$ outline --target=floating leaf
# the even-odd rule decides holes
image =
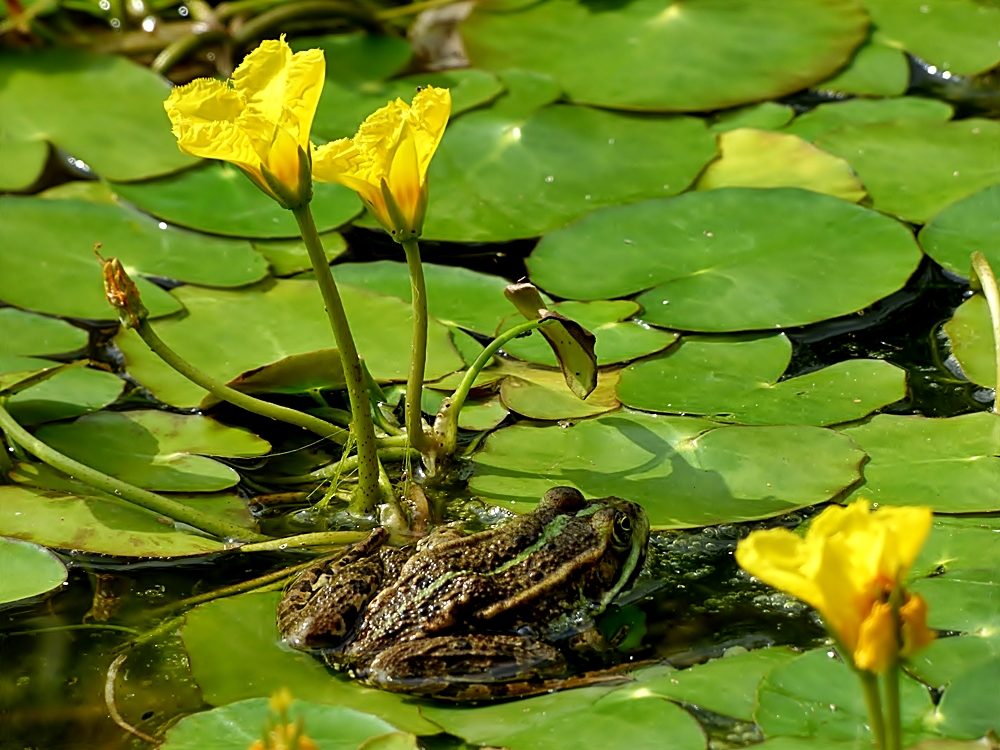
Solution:
[[[67,569],[59,559],[47,549],[32,543],[0,536],[0,568],[5,573],[0,581],[0,605],[41,595],[63,584],[67,578]]]
[[[334,341],[319,292],[314,280],[274,280],[250,288],[234,291],[181,287],[172,292],[188,310],[187,316],[157,322],[154,327],[162,339],[190,364],[226,382],[249,370],[292,355],[330,348]],[[341,284],[340,291],[360,354],[375,378],[381,381],[406,380],[412,331],[409,306],[395,298],[377,295]],[[181,407],[192,407],[200,403],[206,392],[169,368],[131,331],[121,331],[116,340],[125,355],[128,372],[164,402]],[[427,380],[434,380],[462,367],[462,361],[450,343],[448,328],[431,320],[428,343]]]
[[[615,387],[618,382],[619,371],[598,371],[596,387],[583,401],[567,387],[564,376],[558,370],[545,370],[537,368],[520,368],[517,373],[503,379],[500,390],[500,397],[504,405],[511,410],[531,419],[558,420],[587,417],[613,410],[620,405],[615,395]]]
[[[22,311],[12,308],[2,308],[0,312],[0,355],[43,356],[79,350],[87,344],[88,337],[86,331],[71,325],[67,322]]]
[[[550,0],[538,3],[491,2],[478,6],[460,28],[472,64],[497,71],[512,67],[543,72],[555,78],[573,100],[606,107],[664,111],[710,111],[782,96],[829,77],[848,60],[867,33],[868,20],[859,5],[841,0],[818,3],[799,0],[763,0],[735,6],[724,0],[686,4],[652,0],[594,6],[567,0]]]
[[[900,97],[883,99],[868,99],[858,98],[845,101],[823,103],[796,118],[784,131],[797,135],[806,140],[813,141],[820,136],[848,125],[860,125],[903,120],[924,120],[944,122],[950,120],[953,114],[953,108],[945,102],[917,97]]]
[[[253,247],[267,259],[272,275],[279,277],[290,276],[300,272],[312,270],[312,264],[303,240],[299,239],[282,240],[257,240],[252,243]],[[342,235],[336,232],[329,232],[319,235],[327,262],[332,261],[347,250],[347,244]]]
[[[961,367],[962,371],[969,380],[985,387],[992,388],[996,386],[996,351],[988,303],[983,295],[975,294],[960,305],[943,328],[949,339],[952,354]]]
[[[709,416],[715,420],[748,424],[799,424],[826,425],[857,420],[874,410],[905,397],[906,392],[905,372],[882,360],[847,360],[791,378],[779,381],[788,366],[792,352],[791,343],[783,333],[761,337],[687,337],[667,354],[629,366],[622,373],[618,394],[623,403],[634,408],[667,413]]]
[[[346,380],[343,373],[342,360],[338,349],[326,349],[286,357],[273,363],[246,371],[227,383],[232,389],[249,394],[303,394],[313,390],[330,389],[338,390],[346,388]],[[200,409],[207,409],[219,403],[219,399],[209,393],[201,402]]]
[[[253,457],[265,454],[271,449],[269,444],[246,430],[225,426],[207,417],[147,410],[124,412],[101,412],[66,423],[45,426],[37,431],[37,437],[58,451],[92,468],[148,490],[179,492],[210,492],[234,486],[241,479],[235,470],[205,456],[234,457]]]
[[[1000,122],[972,118],[950,122],[936,122],[925,120],[910,120],[845,127],[817,138],[817,146],[847,160],[866,188],[877,209],[915,223],[923,223],[948,205],[981,189],[1000,182],[1000,159],[986,157],[1000,153]]]
[[[726,187],[797,187],[831,195],[853,202],[862,201],[866,193],[846,162],[811,145],[797,136],[749,128],[738,128],[719,135],[721,158],[711,163],[702,174],[696,186],[698,190],[708,190]]]
[[[0,248],[0,299],[26,309],[69,317],[117,321],[117,315],[105,298],[100,265],[94,255],[94,243],[100,243],[103,257],[117,257],[133,277],[140,275],[160,276],[196,284],[226,287],[246,285],[267,275],[267,262],[245,242],[208,236],[178,229],[129,209],[73,200],[50,200],[8,197],[0,199],[0,229],[5,239]],[[180,310],[181,306],[172,296],[140,277],[136,279],[144,303],[154,317]]]
[[[889,97],[902,95],[908,89],[910,72],[908,60],[902,51],[874,38],[859,47],[848,65],[834,77],[812,87],[824,91],[832,91],[860,96],[882,96]]]
[[[793,188],[768,189],[727,188],[597,210],[566,229],[545,236],[527,261],[532,281],[554,295],[581,300],[615,298],[656,286],[637,300],[644,307],[643,321],[673,329],[717,332],[795,326],[844,315],[864,308],[902,287],[923,257],[909,230],[894,220],[836,198]]]
[[[470,398],[466,400],[459,414],[458,425],[461,429],[475,431],[485,431],[494,429],[505,420],[509,413],[508,409],[501,401],[499,396],[494,395],[483,399],[474,399]],[[423,390],[421,402],[423,411],[429,414],[436,414],[440,409],[443,400],[447,394],[429,387]]]
[[[169,84],[146,67],[114,55],[99,55],[63,48],[40,51],[0,51],[0,130],[9,138],[28,140],[47,139],[84,163],[88,168],[108,179],[137,180],[178,170],[196,161],[179,151],[162,103],[169,93]]]
[[[405,39],[394,36],[375,35],[360,32],[313,37],[299,37],[288,41],[291,48],[295,52],[321,48],[324,54],[327,79],[345,83],[362,83],[391,77],[398,73],[407,65],[412,55],[411,45]]]
[[[976,251],[981,252],[993,268],[1000,268],[1000,244],[996,241],[1000,233],[1000,183],[984,189],[952,204],[941,211],[921,230],[918,239],[925,252],[949,271],[963,277],[970,277],[971,254]]]
[[[795,111],[791,107],[773,102],[764,102],[722,113],[710,127],[713,132],[721,133],[741,128],[756,128],[762,130],[777,130],[791,121],[795,115]]]
[[[573,485],[589,497],[619,496],[643,504],[654,527],[694,527],[764,518],[830,499],[858,480],[864,455],[851,441],[828,429],[806,426],[748,427],[722,426],[704,419],[652,415],[623,411],[582,421],[569,427],[516,425],[493,433],[475,459],[475,472],[469,487],[479,495],[518,512],[530,511],[546,491],[555,485]]]
[[[10,398],[8,409],[16,421],[26,426],[78,416],[102,409],[116,400],[124,388],[125,382],[115,375],[95,368],[72,367],[57,373],[48,379],[16,394]],[[53,367],[59,364],[46,360],[14,356],[0,356],[0,374],[23,372]]]
[[[0,140],[0,191],[16,192],[29,189],[41,175],[49,156],[49,147],[46,142],[39,140]]]
[[[968,739],[978,738],[997,728],[997,718],[1000,714],[1000,655],[971,669],[955,679],[945,692],[937,709],[935,719],[940,721],[936,728],[941,733],[947,736]]]
[[[1000,415],[982,412],[947,418],[929,418],[914,416],[877,415],[866,424],[842,429],[870,458],[864,469],[865,481],[850,497],[863,497],[879,505],[928,505],[937,512],[950,513],[990,512],[1000,510],[1000,497],[996,491],[1000,477]]]

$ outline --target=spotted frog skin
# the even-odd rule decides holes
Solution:
[[[586,643],[595,632],[593,620],[632,580],[643,564],[649,532],[647,516],[639,505],[614,497],[588,501],[574,488],[561,487],[548,491],[534,511],[518,517],[501,527],[466,536],[457,525],[441,526],[411,548],[386,547],[387,532],[380,528],[341,557],[323,559],[300,574],[288,589],[276,612],[280,635],[294,648],[318,651],[326,663],[378,688],[449,700],[482,700],[543,692],[570,683],[565,655],[553,643]]]

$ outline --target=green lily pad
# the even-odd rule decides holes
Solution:
[[[51,187],[34,196],[40,198],[58,200],[80,200],[114,206],[120,205],[114,193],[106,182],[102,180],[75,180]]]
[[[15,420],[24,425],[34,425],[78,416],[102,409],[116,400],[123,390],[125,383],[121,378],[102,370],[82,367],[73,367],[65,370],[40,383],[18,393],[10,398],[8,409]],[[46,360],[8,355],[2,355],[0,359],[0,374],[22,372],[47,368],[59,364]]]
[[[939,638],[907,661],[906,670],[926,684],[939,689],[944,688],[963,674],[1000,655],[1000,638],[995,632],[989,636],[971,634]]]
[[[508,417],[509,411],[496,394],[482,399],[467,398],[459,414],[458,425],[461,429],[473,431],[485,431],[494,429]],[[428,414],[437,414],[447,393],[429,387],[423,389],[421,401],[423,411]]]
[[[708,190],[726,187],[797,187],[831,195],[853,202],[858,202],[866,196],[864,189],[844,160],[816,148],[797,136],[750,128],[740,128],[722,133],[719,137],[721,157],[706,168],[697,182],[697,190]]]
[[[877,415],[866,424],[842,429],[870,458],[864,468],[865,482],[855,490],[851,497],[863,497],[880,505],[926,505],[941,513],[974,513],[1000,510],[1000,497],[995,490],[1000,478],[1000,418],[996,414],[982,412],[947,418]]]
[[[855,312],[901,288],[923,258],[908,228],[884,216],[833,197],[793,188],[760,189],[724,188],[596,211],[573,225],[545,236],[527,261],[532,281],[554,295],[581,300],[616,298],[654,287],[638,299],[645,322],[680,330],[717,332],[795,326]]]
[[[324,389],[341,390],[347,386],[340,354],[337,349],[325,349],[293,355],[245,372],[225,384],[239,392],[257,395],[264,394],[284,394],[299,395]],[[209,392],[198,406],[203,410],[213,407],[221,401]]]
[[[640,682],[640,688],[652,695],[693,704],[702,709],[748,722],[753,721],[753,712],[757,687],[766,674],[775,668],[797,657],[797,653],[787,648],[764,648],[715,659],[686,669],[673,671],[647,679],[641,670],[635,675]],[[655,667],[648,671],[654,674],[659,668]]]
[[[953,114],[953,106],[941,101],[916,97],[900,97],[896,98],[876,99],[857,98],[839,102],[822,103],[814,109],[798,116],[783,132],[791,133],[809,141],[814,141],[820,136],[848,125],[862,125],[903,120],[925,120],[942,122],[950,120]]]
[[[841,0],[819,3],[796,0],[766,0],[738,5],[721,0],[690,4],[672,3],[665,0],[638,0],[625,4],[586,5],[569,0],[549,0],[537,3],[495,2],[479,5],[460,27],[470,59],[479,67],[498,70],[514,67],[543,72],[554,77],[574,101],[614,108],[663,111],[709,111],[782,96],[829,77],[845,63],[865,37],[869,22],[859,5]]]
[[[302,700],[340,706],[374,715],[402,730],[422,734],[435,734],[440,729],[421,716],[420,707],[402,695],[378,690],[350,681],[343,675],[332,674],[314,657],[281,644],[275,623],[275,613],[281,592],[244,594],[203,604],[189,611],[181,633],[190,661],[192,671],[206,702],[216,707],[250,698],[269,696],[284,686]]]
[[[756,722],[768,737],[780,736],[811,737],[834,740],[851,740],[861,737],[870,739],[867,716],[863,695],[857,676],[839,659],[832,658],[833,652],[824,649],[808,652],[785,664],[777,667],[765,676],[758,691],[758,703],[755,713]],[[936,736],[922,724],[934,709],[928,690],[911,678],[903,676],[900,681],[901,718],[904,746],[923,738]]]
[[[897,0],[863,0],[862,4],[869,13],[881,39],[955,75],[970,75],[987,71],[1000,63],[1000,8],[972,0],[921,0],[917,2],[901,2]]]
[[[955,679],[945,692],[937,708],[935,719],[939,722],[935,728],[946,736],[967,739],[979,738],[991,730],[997,730],[1000,713],[1000,655],[984,662]]]
[[[0,355],[42,356],[77,351],[87,344],[88,337],[85,331],[61,320],[37,315],[12,308],[2,308],[0,312]]]
[[[167,222],[200,231],[229,236],[257,238],[299,237],[300,231],[293,215],[267,196],[233,165],[215,161],[207,161],[196,168],[155,180],[132,183],[116,183],[112,186],[115,193],[144,211]],[[314,182],[311,205],[318,231],[325,232],[344,224],[359,213],[361,208],[353,191],[339,184]]]
[[[271,274],[278,277],[291,276],[300,272],[312,270],[312,265],[304,241],[300,238],[283,240],[259,240],[252,242],[253,247],[265,257],[270,266]],[[332,261],[347,250],[347,243],[343,236],[336,232],[328,232],[319,236],[328,262]]]
[[[699,725],[690,714],[670,702],[627,686],[610,692],[607,688],[595,687],[572,690],[511,702],[475,708],[451,708],[429,706],[422,709],[423,715],[449,732],[477,745],[500,746],[513,750],[577,750],[585,746],[589,750],[616,750],[623,747],[661,747],[668,736],[670,750],[703,750],[706,740]]]
[[[145,558],[170,558],[219,552],[226,548],[223,543],[207,537],[178,530],[166,519],[114,496],[101,492],[81,483],[57,475],[47,467],[31,464],[20,464],[10,477],[19,484],[0,486],[0,533],[49,547],[124,557]],[[233,495],[190,497],[176,494],[171,498],[232,519],[242,513],[248,523],[252,522],[241,499]]]
[[[779,382],[791,359],[792,347],[784,333],[761,337],[687,337],[667,354],[629,366],[623,371],[617,394],[624,404],[634,408],[667,413],[709,416],[718,421],[752,424],[809,424],[821,426],[856,420],[875,410],[904,397],[906,393],[905,372],[882,360],[848,360]]]
[[[875,39],[870,39],[856,51],[849,64],[834,77],[812,86],[816,89],[863,96],[881,96],[890,97],[902,95],[908,87],[910,74],[908,60],[901,50]]]
[[[3,51],[0,55],[0,131],[17,140],[48,140],[83,162],[96,173],[106,178],[125,181],[142,179],[175,171],[196,162],[178,150],[162,103],[169,93],[169,84],[146,67],[114,55],[99,55],[64,48],[41,51]]]
[[[49,154],[49,145],[43,140],[0,140],[0,191],[10,191],[15,192],[29,189],[38,180],[46,164]]]
[[[639,321],[628,319],[640,311],[639,304],[624,300],[602,301],[588,302],[564,302],[551,305],[551,309],[579,323],[596,336],[595,352],[600,366],[630,361],[661,350],[673,344],[679,338],[677,333],[647,326]],[[532,331],[527,337],[514,339],[503,346],[503,352],[527,361],[555,367],[559,365],[550,347],[537,331]],[[524,319],[519,316],[507,318],[498,333],[508,329]]]
[[[73,200],[47,200],[32,198],[4,198],[0,200],[0,230],[6,239],[0,247],[0,299],[22,308],[56,315],[98,320],[117,320],[117,315],[105,298],[100,264],[93,254],[97,242],[104,257],[117,257],[138,284],[143,302],[154,317],[180,310],[180,304],[163,290],[143,279],[141,275],[160,276],[190,283],[232,288],[257,281],[267,274],[267,261],[247,243],[180,230],[129,209]]]
[[[996,351],[988,303],[982,294],[975,294],[960,305],[943,327],[951,345],[951,352],[966,377],[971,381],[988,388],[994,388],[996,384]]]
[[[536,74],[510,72],[502,76],[510,91],[491,107],[468,114],[449,126],[429,170],[430,197],[423,237],[436,240],[491,242],[537,236],[566,224],[600,206],[634,202],[646,198],[676,194],[686,189],[716,153],[715,140],[702,121],[689,117],[649,118],[566,104],[543,105],[538,96],[547,86]]]
[[[548,420],[560,420],[586,417],[614,410],[620,405],[615,395],[615,388],[618,382],[619,371],[599,371],[597,378],[597,386],[583,401],[569,389],[562,373],[557,370],[544,370],[536,368],[519,368],[516,375],[509,376],[502,381],[500,389],[501,402],[509,409],[531,419]]]
[[[795,111],[791,107],[773,102],[764,102],[759,104],[743,107],[720,114],[710,127],[713,132],[721,133],[741,128],[754,128],[762,130],[777,130],[789,123],[795,117]]]
[[[503,91],[503,86],[493,73],[473,68],[416,74],[388,81],[347,81],[330,79],[326,81],[313,124],[312,133],[319,138],[330,140],[353,136],[362,122],[373,112],[398,98],[410,103],[420,86],[431,86],[450,89],[452,99],[451,117],[489,102]]]
[[[335,343],[316,283],[308,279],[270,281],[239,291],[181,287],[172,292],[188,311],[186,316],[156,322],[155,327],[159,336],[185,360],[225,383],[244,372],[292,355],[330,348]],[[396,298],[374,294],[341,284],[340,291],[360,354],[375,378],[381,381],[406,380],[412,331],[409,306]],[[176,373],[151,352],[133,331],[121,330],[116,340],[124,355],[128,372],[163,402],[180,407],[196,407],[207,392]],[[464,366],[451,344],[447,327],[431,320],[428,339],[427,380],[435,380]]]
[[[252,698],[184,717],[168,730],[162,750],[205,750],[208,746],[213,750],[245,750],[261,737],[265,723],[271,713],[267,698]],[[325,750],[357,750],[364,741],[395,731],[395,727],[380,718],[350,708],[297,701],[291,703],[287,714],[290,724],[300,720],[304,723],[303,734]]]
[[[851,441],[830,430],[803,425],[767,427],[724,426],[699,418],[658,416],[625,410],[582,421],[568,427],[516,425],[492,433],[476,457],[470,488],[488,500],[519,512],[530,511],[548,488],[558,485],[573,485],[589,497],[619,496],[643,504],[654,527],[691,527],[764,518],[828,500],[858,480],[864,455]]]
[[[950,204],[986,187],[1000,182],[1000,122],[973,118],[949,122],[912,120],[849,126],[822,136],[815,142],[819,147],[847,160],[862,181],[877,209],[915,223],[923,223]]]
[[[970,277],[971,254],[976,251],[981,252],[993,268],[1000,268],[1000,244],[996,241],[1000,233],[1000,183],[975,193],[950,205],[936,215],[920,232],[918,240],[925,252],[949,271],[963,277]]]
[[[399,37],[376,35],[359,32],[315,37],[298,37],[288,42],[294,52],[312,49],[323,50],[326,67],[326,79],[344,83],[360,83],[388,78],[400,72],[408,63],[412,55],[412,48],[408,41]]]
[[[44,547],[17,539],[11,539],[0,536],[0,568],[5,572],[0,582],[0,605],[38,596],[62,585],[67,579],[67,568],[57,557]]]
[[[241,479],[235,470],[206,456],[231,457],[253,457],[266,454],[270,449],[269,444],[246,430],[225,426],[207,417],[148,410],[124,412],[101,412],[80,418],[73,422],[44,426],[35,433],[38,438],[60,452],[102,472],[148,490],[179,492],[211,492],[234,486]]]
[[[429,313],[444,324],[466,329],[484,335],[493,335],[502,319],[514,310],[504,296],[504,290],[509,282],[503,278],[454,266],[423,263]],[[346,263],[337,265],[332,269],[337,282],[398,298],[410,305],[411,297],[409,274],[405,263],[384,260],[367,263]]]

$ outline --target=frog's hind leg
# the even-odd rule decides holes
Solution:
[[[351,631],[370,600],[377,592],[387,576],[380,548],[389,534],[381,527],[376,529],[365,539],[342,555],[321,559],[301,573],[289,586],[277,610],[277,622],[279,633],[288,644],[297,649],[331,649],[340,646]]]

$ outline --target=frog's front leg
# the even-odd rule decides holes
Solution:
[[[526,637],[506,635],[467,635],[424,638],[399,643],[379,653],[362,673],[366,681],[382,689],[450,700],[485,700],[544,691],[552,679],[565,674],[567,667],[564,657],[559,650],[545,643]]]

